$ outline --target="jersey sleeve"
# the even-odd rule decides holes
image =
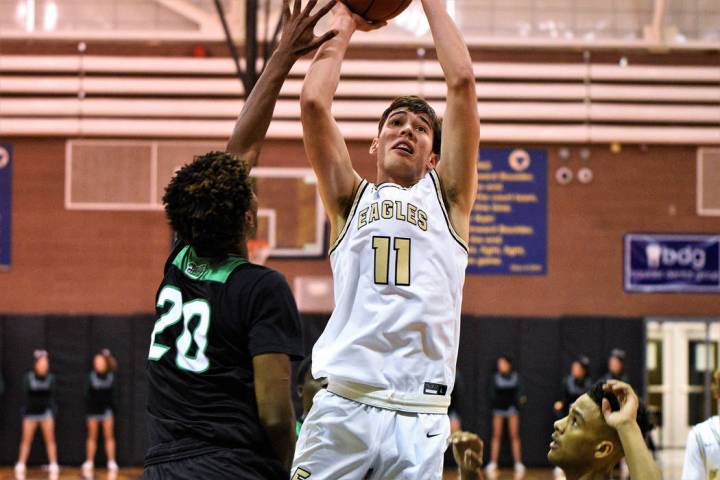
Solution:
[[[303,357],[302,335],[299,315],[295,301],[288,283],[280,273],[272,271],[261,278],[252,295],[249,323],[248,346],[251,357],[267,353],[286,353],[293,359],[299,359]]]
[[[706,478],[705,465],[699,432],[697,426],[689,432],[686,446],[684,462],[681,480],[703,480]]]

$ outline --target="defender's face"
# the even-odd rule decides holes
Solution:
[[[574,470],[592,465],[596,459],[596,451],[599,443],[610,439],[605,438],[608,427],[605,423],[600,409],[588,395],[582,395],[571,407],[568,416],[555,422],[548,458],[551,463],[564,469]]]
[[[402,108],[390,113],[378,137],[371,148],[371,153],[377,153],[379,170],[383,170],[393,177],[408,177],[419,178],[423,176],[426,171],[434,168],[437,159],[432,150],[433,140],[432,122],[429,116],[423,113],[417,114]]]

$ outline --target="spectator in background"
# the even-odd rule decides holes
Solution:
[[[588,357],[584,355],[580,355],[571,363],[571,372],[563,379],[562,386],[562,397],[554,403],[554,411],[558,420],[564,417],[568,414],[570,406],[581,396],[591,389],[592,385],[592,380],[590,377],[590,361]],[[564,475],[560,467],[555,467],[554,471],[554,475],[556,479],[564,478]]]
[[[491,407],[493,412],[492,429],[491,455],[490,462],[486,468],[488,475],[492,476],[496,473],[502,438],[504,424],[507,419],[515,470],[516,474],[522,474],[525,470],[521,457],[521,442],[519,432],[520,424],[519,413],[520,409],[527,401],[519,374],[514,370],[512,358],[504,354],[497,359],[497,369],[491,381],[490,390]]]
[[[102,423],[108,471],[112,474],[117,473],[118,467],[116,460],[116,447],[114,434],[115,388],[116,383],[115,374],[117,363],[109,350],[105,349],[95,355],[93,359],[93,368],[87,379],[85,394],[87,429],[86,452],[86,460],[83,464],[81,470],[84,477],[92,477],[94,466],[94,460],[97,448],[98,431]]]
[[[602,379],[604,381],[613,380],[617,380],[622,382],[629,383],[628,377],[625,373],[626,352],[618,347],[612,350],[608,359],[607,366],[608,371]]]
[[[48,472],[55,477],[59,472],[59,467],[57,461],[57,449],[54,430],[55,426],[54,419],[55,401],[55,377],[50,372],[49,354],[44,350],[35,350],[33,369],[25,374],[24,381],[24,388],[26,396],[23,412],[22,435],[20,444],[18,461],[15,467],[16,478],[25,478],[26,465],[35,431],[39,424],[41,428],[49,461]]]
[[[685,453],[685,458],[682,475],[682,480],[715,480],[720,479],[720,417],[714,416],[704,422],[693,427],[688,436]],[[712,394],[716,400],[720,399],[720,370],[716,370],[713,374],[712,383]]]
[[[303,407],[303,412],[296,422],[296,434],[299,438],[300,431],[305,419],[309,413],[313,405],[313,400],[318,391],[327,387],[328,382],[326,378],[314,379],[311,372],[312,368],[312,357],[308,355],[300,364],[297,371],[296,376],[297,393]]]
[[[581,396],[589,390],[593,383],[590,377],[590,361],[588,357],[584,355],[580,355],[572,362],[571,367],[570,374],[565,377],[562,382],[562,397],[554,403],[554,409],[558,419],[567,415],[570,405]]]

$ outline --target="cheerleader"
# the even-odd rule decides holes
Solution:
[[[55,377],[50,372],[50,365],[48,353],[44,350],[35,350],[33,369],[24,375],[25,404],[23,411],[22,436],[20,444],[18,461],[14,468],[17,478],[24,478],[26,471],[26,465],[35,431],[40,426],[43,436],[49,461],[48,472],[55,477],[59,472],[59,467],[57,461],[57,449],[54,431],[55,427],[54,416]]]
[[[100,425],[102,425],[104,436],[104,443],[108,462],[107,466],[109,473],[117,473],[118,469],[115,454],[114,421],[114,410],[115,374],[117,363],[109,350],[105,349],[95,355],[93,359],[93,369],[88,375],[85,394],[86,406],[87,437],[86,444],[86,459],[81,468],[83,476],[91,478],[94,468],[94,460],[97,448],[97,439]]]
[[[508,356],[502,355],[497,360],[497,369],[491,381],[490,396],[493,413],[492,427],[491,460],[486,469],[489,475],[493,478],[497,470],[497,463],[500,451],[504,424],[506,419],[508,424],[515,470],[516,474],[522,475],[526,469],[521,460],[521,442],[519,432],[520,421],[519,416],[520,409],[527,401],[519,374],[513,369],[513,360]]]

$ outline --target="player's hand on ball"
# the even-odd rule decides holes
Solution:
[[[351,20],[354,24],[356,30],[367,32],[377,30],[386,26],[388,22],[370,22],[361,16],[354,13],[341,1],[338,1],[332,10],[333,14],[336,18],[347,19]]]
[[[331,0],[311,16],[311,12],[319,0],[310,0],[303,10],[301,0],[294,0],[294,8],[290,9],[290,0],[283,0],[283,29],[281,38],[278,45],[278,50],[286,51],[295,58],[301,57],[317,48],[338,34],[337,30],[332,30],[319,37],[314,34],[314,28],[320,19],[326,15],[335,6],[336,0]]]
[[[461,471],[472,473],[481,473],[482,461],[484,446],[483,442],[476,434],[463,431],[452,433],[449,442],[452,445],[454,458]]]

